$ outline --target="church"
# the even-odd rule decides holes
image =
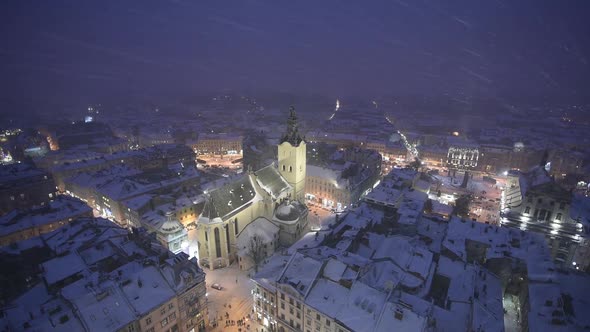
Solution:
[[[291,245],[308,231],[308,211],[304,201],[304,191],[306,172],[306,143],[299,133],[296,113],[291,106],[288,122],[287,131],[278,144],[278,163],[273,163],[256,171],[249,170],[240,178],[211,191],[205,193],[205,202],[202,213],[197,222],[198,256],[201,266],[213,269],[226,267],[238,260],[238,253],[242,248],[238,248],[238,242],[243,243],[248,240],[243,236],[251,236],[252,231],[244,231],[248,226],[257,227],[256,233],[278,228],[278,236],[268,244],[275,247]]]

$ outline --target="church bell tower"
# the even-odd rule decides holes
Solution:
[[[294,189],[293,198],[302,202],[304,201],[305,189],[306,165],[306,144],[298,131],[297,117],[293,106],[291,106],[288,121],[287,131],[283,136],[278,146],[278,165],[280,173]]]

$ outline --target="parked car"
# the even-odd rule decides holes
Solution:
[[[223,288],[220,284],[216,283],[215,283],[211,285],[211,288],[218,290],[222,290]]]

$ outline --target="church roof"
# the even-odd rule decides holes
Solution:
[[[280,228],[267,219],[262,217],[260,217],[248,224],[239,234],[237,240],[237,247],[241,254],[245,254],[247,250],[250,240],[253,236],[258,235],[262,239],[262,243],[265,244],[269,243],[275,240],[275,235],[279,232]]]
[[[285,191],[290,189],[291,187],[279,172],[277,168],[272,164],[255,172],[257,183],[274,198],[276,198]]]
[[[210,220],[218,218],[230,217],[235,214],[246,208],[256,195],[256,192],[250,181],[249,176],[244,176],[239,179],[212,191],[208,195],[201,216]]]
[[[570,202],[572,198],[572,193],[563,188],[558,184],[553,181],[549,182],[543,183],[529,189],[529,193],[539,194],[543,194],[554,198],[559,201],[563,201]]]

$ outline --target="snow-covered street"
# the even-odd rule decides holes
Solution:
[[[250,278],[250,272],[240,270],[235,262],[230,267],[213,270],[205,269],[207,286],[209,331],[248,331],[247,326],[251,326],[249,331],[262,331],[263,326],[257,322],[250,319],[248,315],[252,313],[252,304],[253,298],[251,292],[253,288],[253,282]],[[335,222],[335,214],[318,207],[309,207],[309,214],[310,222],[314,230],[307,233],[302,238],[289,248],[289,252],[305,247],[313,247],[321,242],[323,234],[328,232],[330,223]],[[193,229],[189,234],[189,245],[187,249],[191,256],[195,256],[197,248],[196,233]],[[241,319],[245,320],[245,326],[238,326],[237,321]],[[222,289],[218,290],[211,287],[214,283],[220,285]],[[234,325],[226,325],[226,321],[235,321]],[[316,229],[318,234],[316,238]]]
[[[247,331],[247,326],[250,325],[250,331],[261,331],[261,326],[255,321],[251,321],[247,316],[252,313],[252,299],[251,290],[253,287],[253,283],[247,272],[239,270],[235,263],[229,267],[215,270],[205,270],[206,276],[209,321],[210,325],[207,330],[210,331]],[[245,326],[238,326],[237,321],[241,319],[245,320]],[[211,287],[214,284],[219,284],[223,289],[218,290]],[[234,320],[236,325],[225,325],[228,320]],[[217,323],[216,327],[213,323]]]

